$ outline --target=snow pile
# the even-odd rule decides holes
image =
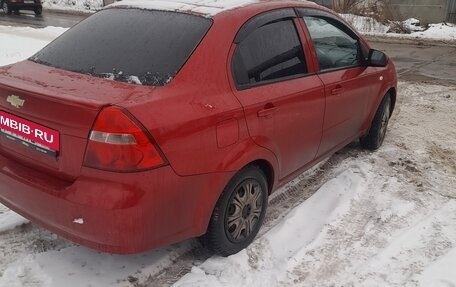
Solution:
[[[402,22],[392,21],[387,24],[383,24],[370,17],[367,17],[350,14],[341,14],[341,17],[345,19],[349,23],[358,31],[364,34],[373,35],[385,35],[389,37],[404,38],[415,38],[439,40],[456,40],[456,24],[446,23],[430,24],[429,27],[424,27],[420,26],[419,20],[412,18]],[[392,33],[396,30],[400,30],[404,33],[408,32],[409,34]]]
[[[406,29],[412,32],[422,31],[426,29],[420,25],[420,21],[419,20],[414,18],[410,18],[402,22],[402,23]]]
[[[340,16],[346,20],[349,23],[358,31],[362,33],[370,32],[377,33],[386,33],[389,31],[390,27],[381,23],[374,19],[370,17],[367,17],[350,14],[340,14]]]
[[[411,35],[417,37],[421,38],[436,39],[451,39],[456,40],[456,24],[446,23],[440,23],[436,24],[430,24],[428,29],[424,30],[426,31],[412,33]]]
[[[89,11],[94,11],[101,8],[103,5],[103,0],[42,0],[42,3],[43,7],[51,9],[59,10],[82,11],[80,12]]]
[[[176,287],[195,286],[273,286],[286,277],[288,270],[293,269],[302,259],[305,255],[309,245],[315,244],[320,233],[327,228],[328,224],[336,222],[338,217],[346,213],[349,209],[350,203],[358,193],[366,188],[365,175],[357,165],[350,170],[345,171],[325,184],[316,194],[293,210],[277,225],[248,248],[228,258],[213,257],[198,267],[194,267],[192,271],[175,284]]]

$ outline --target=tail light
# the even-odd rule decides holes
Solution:
[[[131,172],[154,168],[164,165],[165,161],[158,148],[154,143],[148,132],[141,128],[139,123],[120,109],[115,107],[107,107],[102,110],[97,118],[90,134],[84,161],[85,166],[103,170],[123,172]]]

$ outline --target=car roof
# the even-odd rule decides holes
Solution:
[[[136,8],[150,10],[173,11],[204,16],[210,18],[222,13],[232,12],[235,10],[247,10],[254,5],[258,8],[254,10],[263,10],[265,11],[282,7],[321,7],[313,2],[305,0],[294,0],[290,1],[278,0],[123,0],[107,6],[107,8],[117,7],[120,8]]]

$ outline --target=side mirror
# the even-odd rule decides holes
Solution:
[[[372,49],[369,52],[369,54],[367,64],[368,66],[377,67],[383,67],[387,66],[388,62],[388,58],[387,58],[386,54],[378,50]]]

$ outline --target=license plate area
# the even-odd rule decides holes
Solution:
[[[58,131],[49,128],[3,111],[0,111],[0,135],[8,140],[15,142],[43,154],[56,157],[58,155],[60,148],[60,135]]]
[[[24,0],[24,3],[27,4],[34,4],[34,0]]]

